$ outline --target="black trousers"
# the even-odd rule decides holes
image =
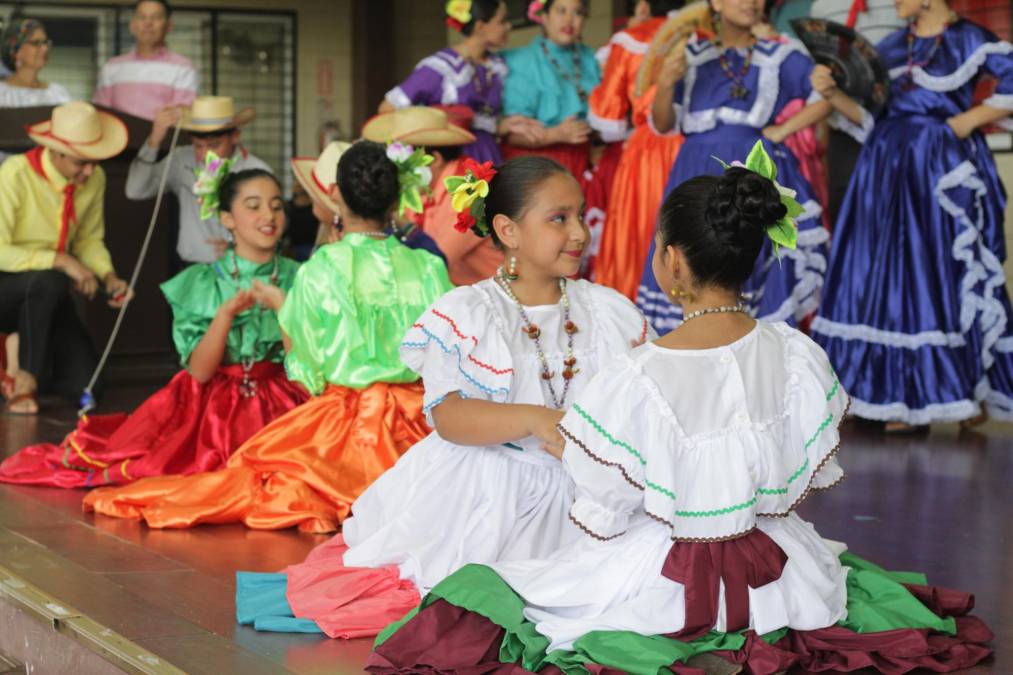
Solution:
[[[38,382],[40,394],[55,393],[77,403],[98,362],[97,352],[75,309],[71,295],[72,283],[68,276],[56,269],[15,273],[0,273],[0,333],[19,333],[19,352],[20,368],[34,375]]]

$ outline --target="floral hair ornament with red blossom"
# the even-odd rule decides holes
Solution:
[[[446,21],[447,26],[459,32],[463,30],[464,26],[472,21],[472,0],[448,0],[445,7],[445,12],[447,16]]]
[[[480,237],[487,237],[491,232],[491,227],[486,218],[485,209],[485,200],[489,193],[489,182],[497,174],[490,161],[480,164],[472,159],[468,158],[463,161],[462,167],[464,171],[463,175],[446,177],[444,184],[451,196],[451,205],[458,215],[454,228],[463,234],[469,231]]]
[[[527,14],[527,18],[532,22],[539,25],[544,24],[545,16],[544,18],[546,3],[544,0],[534,0],[528,5]]]
[[[730,165],[718,158],[714,157],[726,170],[732,167],[740,167],[754,172],[771,181],[779,193],[781,203],[786,207],[786,215],[775,223],[770,224],[767,228],[766,233],[772,244],[775,255],[780,260],[780,247],[792,250],[797,249],[798,229],[795,219],[804,213],[804,209],[796,199],[796,191],[776,183],[777,169],[772,159],[766,151],[762,141],[756,142],[744,163],[736,161]]]

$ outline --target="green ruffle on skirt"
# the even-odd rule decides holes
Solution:
[[[523,617],[524,601],[491,568],[480,565],[468,565],[441,582],[424,598],[420,607],[385,629],[377,638],[375,646],[380,646],[423,608],[440,599],[485,617],[506,631],[499,653],[500,662],[518,664],[534,673],[547,665],[555,665],[567,675],[587,675],[584,664],[593,663],[621,669],[633,675],[654,675],[675,662],[684,662],[696,655],[719,650],[739,650],[746,644],[745,632],[723,633],[715,631],[689,642],[658,636],[646,636],[626,631],[600,631],[588,633],[576,641],[571,651],[557,650],[546,654],[549,641],[535,630],[535,624]],[[907,572],[891,572],[847,552],[840,557],[841,563],[849,568],[846,585],[848,617],[837,625],[859,633],[872,633],[898,629],[926,629],[950,635],[956,635],[955,619],[936,616],[901,584],[926,584],[924,575]],[[773,645],[785,636],[787,628],[760,637]]]

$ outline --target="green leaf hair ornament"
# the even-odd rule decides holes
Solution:
[[[194,169],[196,181],[193,187],[193,191],[200,206],[200,219],[207,220],[218,217],[221,209],[219,198],[219,189],[223,181],[230,173],[233,163],[233,159],[223,159],[212,151],[208,151],[203,165]]]
[[[744,163],[738,161],[728,164],[718,158],[714,157],[726,170],[732,167],[740,167],[754,172],[770,180],[780,194],[780,199],[787,211],[786,215],[778,221],[768,226],[766,232],[772,243],[775,256],[780,260],[780,251],[782,247],[792,250],[797,249],[798,231],[795,219],[804,213],[804,209],[796,199],[797,191],[782,186],[776,182],[777,169],[772,159],[765,150],[763,142],[758,140],[753,147]]]
[[[386,155],[395,165],[398,171],[399,191],[398,215],[402,216],[407,208],[416,213],[422,213],[424,209],[423,194],[430,193],[430,184],[432,180],[432,172],[429,166],[434,161],[434,157],[425,153],[424,149],[418,148],[398,142],[393,142],[387,145]]]

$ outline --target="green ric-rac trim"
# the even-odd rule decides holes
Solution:
[[[627,443],[616,438],[608,432],[580,406],[574,402],[572,407],[577,413],[601,435],[612,444],[618,447],[622,448],[635,457],[641,466],[646,466],[646,461],[641,453]],[[675,501],[676,495],[670,490],[654,483],[645,478],[645,485]]]

